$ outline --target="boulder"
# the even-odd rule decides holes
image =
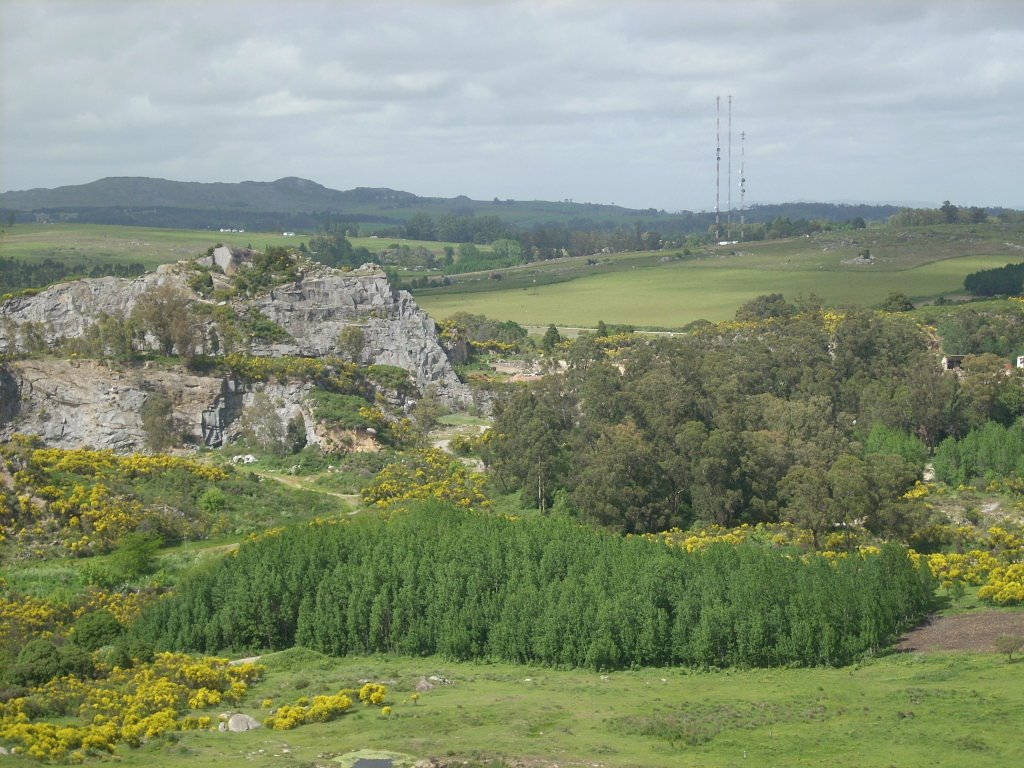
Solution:
[[[240,713],[234,713],[225,722],[221,722],[218,727],[218,731],[236,733],[248,731],[260,728],[262,724],[254,718],[248,715]]]

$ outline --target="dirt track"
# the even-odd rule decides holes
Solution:
[[[957,615],[935,618],[931,622],[906,633],[894,647],[899,651],[921,651],[953,650],[983,652],[995,652],[994,642],[997,637],[1005,635],[1024,636],[1024,611],[1008,611],[977,610]]]

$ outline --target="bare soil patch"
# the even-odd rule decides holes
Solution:
[[[905,634],[894,647],[900,652],[917,651],[923,652],[945,650],[984,652],[995,652],[994,641],[1002,635],[1024,636],[1024,611],[1008,611],[980,610],[949,616],[933,617],[925,624]]]

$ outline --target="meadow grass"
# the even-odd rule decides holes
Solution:
[[[994,654],[895,654],[843,669],[767,669],[694,672],[682,669],[641,669],[608,673],[499,664],[455,663],[436,658],[373,657],[329,658],[299,648],[262,658],[269,670],[265,680],[254,687],[238,709],[262,720],[271,710],[260,707],[265,698],[275,706],[309,696],[357,687],[365,680],[387,682],[392,716],[359,705],[336,722],[304,726],[292,731],[259,730],[242,734],[182,733],[174,746],[117,751],[120,764],[172,766],[195,764],[235,766],[307,765],[361,749],[389,750],[417,757],[459,757],[474,765],[496,759],[539,760],[542,764],[639,767],[772,765],[889,766],[1007,766],[1019,757],[1024,667]],[[455,681],[422,694],[417,703],[410,697],[420,677],[433,675]]]
[[[75,264],[120,263],[141,263],[150,269],[164,263],[171,263],[205,253],[208,248],[219,243],[238,248],[250,247],[261,250],[268,246],[296,247],[317,233],[297,231],[294,236],[285,236],[280,232],[222,232],[211,229],[194,230],[70,223],[20,224],[5,230],[0,242],[0,257],[39,262],[49,257]],[[423,247],[442,257],[445,245],[457,247],[455,243],[409,240],[397,238],[350,237],[353,246],[363,246],[375,255],[393,244],[406,245],[412,248]],[[489,246],[477,246],[485,253]]]
[[[438,258],[443,257],[445,247],[457,248],[459,244],[454,242],[426,241],[383,236],[375,237],[365,236],[367,237],[351,237],[347,238],[354,247],[365,247],[373,254],[377,254],[395,245],[401,246],[405,245],[412,249],[423,248],[432,252]],[[492,251],[491,245],[477,245],[476,248],[482,253],[488,253]]]
[[[760,255],[753,260],[740,255],[711,259],[666,262],[653,266],[576,278],[558,284],[474,292],[449,291],[416,295],[418,303],[435,318],[442,319],[461,311],[537,326],[549,324],[594,327],[598,321],[647,327],[679,328],[699,318],[716,322],[732,318],[740,305],[757,295],[780,292],[790,300],[816,295],[828,306],[880,304],[894,290],[919,300],[962,290],[965,274],[1006,264],[1006,256],[973,256],[937,261],[899,271],[852,266],[843,268],[834,257],[819,267],[805,259],[769,260]]]
[[[790,300],[817,295],[827,306],[878,305],[896,290],[918,301],[963,292],[963,279],[968,273],[1024,260],[1024,228],[1018,225],[942,226],[901,229],[886,227],[820,233],[816,236],[708,247],[693,251],[639,252],[560,259],[500,270],[501,281],[486,274],[458,275],[451,287],[415,291],[418,303],[439,320],[462,310],[532,326],[556,325],[594,327],[598,321],[652,328],[677,328],[699,319],[718,321],[731,319],[741,304],[757,295],[780,292]],[[871,265],[852,263],[867,249],[873,258]]]
[[[52,258],[75,264],[120,263],[141,263],[150,269],[164,263],[170,263],[204,254],[209,247],[219,243],[241,248],[250,246],[260,251],[268,245],[297,246],[302,237],[285,237],[279,232],[251,232],[233,233],[210,230],[190,230],[66,223],[47,224],[19,224],[6,231],[0,243],[0,257],[34,261]]]

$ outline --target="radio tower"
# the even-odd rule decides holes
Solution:
[[[741,233],[740,237],[741,241],[744,240],[745,230],[745,184],[746,180],[745,175],[745,131],[741,133],[741,153],[740,176],[740,193],[741,197],[740,218]]]
[[[721,158],[720,135],[720,96],[716,96],[716,196],[715,213],[716,235],[716,242],[721,242],[720,210],[720,162]]]
[[[731,142],[732,134],[731,130],[732,104],[732,97],[730,93],[728,97],[728,127],[727,132],[728,136],[727,145],[728,148],[727,153],[728,158],[727,167],[729,181],[727,195],[727,240],[731,242],[732,238],[731,233],[731,214],[732,210],[731,201],[732,180],[731,161]]]

